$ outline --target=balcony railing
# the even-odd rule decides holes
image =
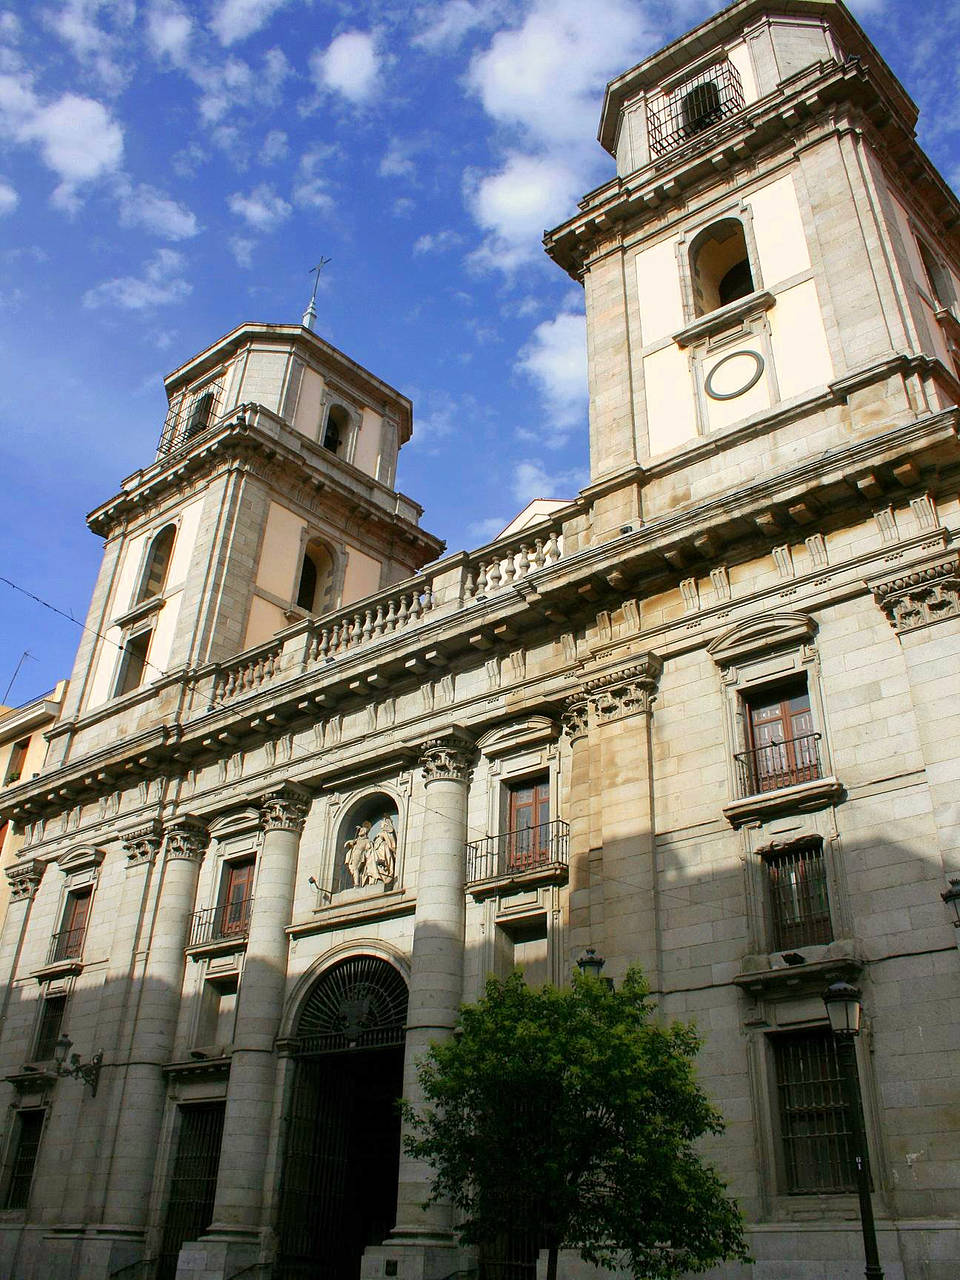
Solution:
[[[741,80],[735,67],[728,61],[703,71],[671,92],[659,106],[647,108],[651,150],[656,157],[663,155],[741,109],[745,102]]]
[[[772,742],[753,750],[735,754],[741,796],[746,797],[817,780],[823,777],[819,745],[821,736],[818,732],[779,742]]]
[[[569,825],[563,821],[555,821],[488,837],[467,845],[468,865],[468,878],[470,882],[521,874],[550,866],[568,865]]]
[[[82,925],[74,928],[62,930],[52,936],[47,963],[52,964],[81,957],[86,927]]]
[[[249,897],[240,901],[230,902],[217,907],[200,910],[192,916],[188,946],[193,947],[223,940],[245,938],[248,932],[253,899]]]

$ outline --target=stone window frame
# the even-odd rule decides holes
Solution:
[[[325,453],[330,453],[339,460],[353,464],[356,454],[357,443],[363,420],[362,408],[340,391],[327,387],[322,394],[320,418],[318,426],[317,443]],[[348,422],[345,438],[341,439],[340,446],[336,452],[326,449],[323,443],[326,433],[330,411],[334,408],[338,408],[346,414]]]
[[[559,724],[547,715],[533,715],[496,727],[478,739],[477,748],[487,772],[486,815],[485,836],[503,836],[508,830],[511,786],[546,776],[549,788],[549,822],[559,821],[562,813],[562,741]],[[512,970],[513,936],[542,925],[546,935],[546,980],[558,986],[564,982],[565,943],[561,908],[562,885],[554,881],[526,886],[509,885],[491,892],[468,889],[468,913],[479,912],[482,941],[478,980],[491,971],[505,977]],[[478,835],[475,821],[469,837]]]
[[[45,1134],[50,1115],[51,1107],[47,1101],[39,1104],[15,1105],[9,1108],[10,1122],[4,1138],[0,1168],[0,1221],[20,1221],[29,1209]],[[25,1204],[20,1207],[7,1207],[7,1202],[11,1191],[19,1145],[18,1140],[20,1129],[18,1118],[23,1112],[42,1113],[42,1118],[37,1150],[31,1172],[31,1177]]]
[[[313,526],[306,525],[301,528],[291,599],[285,611],[289,622],[322,615],[304,609],[297,601],[304,560],[313,545],[321,544],[330,556],[333,563],[331,605],[327,612],[336,612],[342,605],[348,555],[344,546],[328,533]]]
[[[731,219],[741,223],[754,288],[748,298],[765,292],[758,248],[754,231],[752,207],[742,195],[713,211],[710,216],[688,225],[681,232],[675,245],[680,280],[684,327],[674,339],[680,341],[688,328],[705,322],[709,325],[710,317],[718,316],[721,328],[731,312],[736,313],[737,305],[748,300],[740,299],[702,315],[697,314],[693,275],[690,254],[694,242],[713,227]]]
[[[110,626],[123,630],[110,683],[111,699],[128,696],[161,678],[164,673],[157,671],[150,680],[150,652],[158,616],[167,598],[170,573],[181,531],[182,511],[170,512],[146,531],[137,571],[133,580],[132,594],[125,610],[111,619]],[[173,539],[162,586],[160,592],[140,599],[140,595],[157,542],[167,528],[174,528]],[[147,640],[142,672],[137,684],[123,693],[119,689],[125,678],[129,655],[126,648],[128,643],[145,636]]]
[[[818,629],[815,620],[807,614],[778,612],[741,622],[711,642],[706,649],[718,669],[724,709],[723,718],[730,800],[724,807],[724,814],[734,826],[782,807],[796,809],[839,798],[842,788],[833,773],[827,718],[820,674],[820,660],[815,641]],[[800,679],[805,680],[814,732],[819,734],[820,778],[790,787],[755,795],[741,795],[736,762],[737,754],[750,750],[745,710],[749,696]]]
[[[746,1029],[750,1098],[756,1135],[757,1167],[764,1218],[781,1222],[808,1221],[812,1210],[830,1222],[847,1220],[856,1212],[857,1198],[855,1191],[825,1191],[818,1193],[800,1193],[787,1191],[773,1043],[775,1036],[801,1032],[820,1032],[831,1035],[818,985],[817,991],[766,1003],[767,1017]],[[870,1021],[865,1017],[861,1033],[855,1040],[856,1061],[874,1191],[881,1192],[883,1188],[878,1102],[870,1057],[872,1050]]]

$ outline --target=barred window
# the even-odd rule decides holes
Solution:
[[[65,995],[49,996],[44,1000],[38,1027],[33,1057],[35,1062],[44,1062],[54,1058],[55,1047],[61,1031],[67,1000]]]
[[[821,838],[812,838],[776,848],[761,851],[766,870],[769,898],[771,946],[776,952],[801,946],[828,943],[833,937],[823,845]]]
[[[15,1126],[10,1167],[10,1178],[4,1200],[4,1209],[26,1209],[41,1139],[45,1113],[43,1109],[18,1110],[14,1119]]]
[[[815,1194],[844,1192],[856,1189],[849,1109],[845,1100],[844,1082],[832,1032],[825,1029],[772,1036],[783,1164],[784,1190],[790,1194]]]

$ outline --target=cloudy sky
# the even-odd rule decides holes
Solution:
[[[581,290],[542,254],[540,234],[570,216],[580,195],[612,175],[614,165],[594,140],[604,82],[721,6],[708,0],[354,0],[25,0],[4,9],[0,0],[0,567],[0,575],[82,620],[101,552],[83,516],[152,456],[165,414],[161,375],[242,321],[297,322],[309,297],[309,269],[324,255],[317,331],[415,400],[415,436],[401,456],[400,487],[427,508],[423,523],[455,549],[485,542],[533,496],[573,497],[586,478],[585,368]],[[960,7],[948,0],[861,0],[852,7],[922,108],[921,140],[950,179],[960,173],[960,119],[956,112]],[[79,628],[0,581],[0,702],[24,652],[28,651],[5,701],[19,705],[70,673]]]

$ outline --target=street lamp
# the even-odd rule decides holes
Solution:
[[[96,1096],[103,1058],[103,1050],[99,1050],[88,1063],[82,1064],[79,1053],[70,1054],[69,1065],[66,1065],[67,1057],[73,1042],[64,1032],[57,1040],[54,1049],[54,1060],[57,1077],[71,1077],[83,1080],[91,1089],[92,1096]]]
[[[865,1280],[883,1280],[884,1273],[880,1267],[870,1189],[870,1177],[865,1129],[857,1074],[854,1041],[860,1030],[862,1007],[861,991],[847,982],[835,982],[824,992],[823,999],[837,1047],[838,1062],[849,1116],[865,1258]]]
[[[602,970],[605,964],[605,959],[597,954],[596,949],[592,947],[587,947],[582,955],[576,962],[581,975],[601,980],[611,992],[614,988],[614,981],[610,978],[602,977]]]

